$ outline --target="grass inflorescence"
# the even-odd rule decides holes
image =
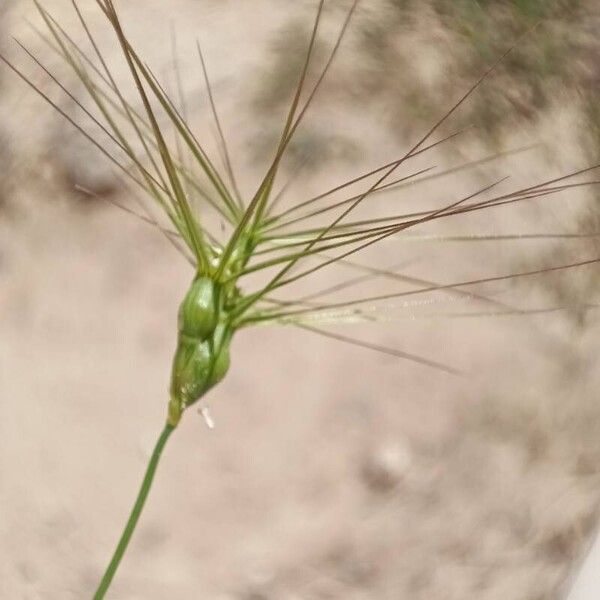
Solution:
[[[145,194],[138,211],[120,206],[155,226],[194,268],[192,280],[179,309],[178,340],[173,365],[167,421],[153,454],[132,514],[95,598],[104,598],[139,518],[165,444],[185,412],[226,376],[230,363],[230,344],[238,330],[266,323],[281,323],[452,373],[460,372],[455,367],[405,351],[367,342],[321,328],[327,323],[385,321],[390,302],[442,290],[487,304],[491,314],[526,313],[522,309],[472,291],[476,284],[538,276],[599,263],[600,257],[592,256],[576,261],[448,283],[405,276],[397,269],[357,263],[356,255],[377,244],[401,236],[426,223],[554,195],[574,188],[600,183],[594,179],[579,179],[594,172],[598,164],[512,191],[497,191],[506,178],[499,179],[447,200],[434,209],[400,213],[392,207],[386,214],[356,218],[353,214],[373,198],[471,167],[494,157],[438,173],[431,168],[413,168],[400,176],[400,167],[409,167],[413,159],[459,136],[462,130],[436,139],[434,135],[510,53],[509,49],[407,150],[385,164],[283,209],[278,179],[285,156],[338,53],[358,6],[354,0],[317,75],[309,79],[325,3],[320,1],[300,66],[291,102],[271,161],[254,193],[248,199],[240,191],[211,86],[206,62],[199,42],[196,49],[216,129],[222,167],[218,167],[192,129],[183,103],[174,99],[132,45],[112,0],[95,0],[115,35],[136,92],[133,100],[122,90],[76,0],[71,0],[92,52],[83,49],[38,0],[34,0],[47,29],[43,39],[66,62],[86,91],[91,108],[77,98],[28,48],[21,46],[39,68],[76,105],[92,125],[101,129],[102,139],[90,133],[18,67],[2,56],[3,62],[32,87],[100,151],[131,185]],[[278,292],[338,264],[357,270],[355,277],[306,295],[284,300]],[[366,284],[376,277],[413,285],[413,289],[380,294],[364,294],[338,302],[326,300],[333,292]],[[504,237],[475,235],[462,241],[479,241]],[[245,284],[255,273],[262,277],[253,287]],[[570,238],[569,234],[543,235],[546,238]]]

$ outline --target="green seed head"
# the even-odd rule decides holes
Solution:
[[[196,402],[210,389],[222,380],[226,374],[230,365],[229,347],[233,331],[229,323],[227,311],[223,307],[221,289],[210,278],[200,277],[193,282],[180,307],[178,320],[179,330],[177,349],[174,358],[171,383],[169,410],[169,422],[173,425],[177,425],[184,410]]]

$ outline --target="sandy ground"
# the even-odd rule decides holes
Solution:
[[[413,306],[400,321],[341,331],[452,363],[469,374],[462,379],[286,327],[248,330],[234,340],[232,373],[209,397],[217,429],[208,431],[199,415],[190,411],[168,447],[147,508],[110,597],[126,600],[183,599],[256,600],[329,599],[426,600],[545,600],[559,598],[597,520],[600,411],[592,356],[598,342],[597,328],[578,328],[562,315],[442,319]],[[12,156],[10,184],[0,229],[0,598],[75,600],[90,597],[119,534],[164,415],[177,307],[191,275],[189,267],[153,229],[107,205],[73,197],[64,174],[103,182],[110,174],[74,141],[57,118],[6,74],[2,82],[4,126]],[[257,129],[256,114],[240,108],[252,90],[271,32],[307,7],[270,1],[217,3],[176,0],[168,10],[181,33],[182,48],[199,29],[215,74],[215,91],[228,91],[221,104],[245,187],[250,190],[256,177],[253,164],[243,159]],[[406,258],[410,274],[449,281],[516,270],[543,253],[538,241],[503,246],[389,245],[370,257],[389,263]],[[357,142],[360,162],[334,165],[303,183],[297,194],[319,191],[364,168],[389,160],[405,147],[366,115],[351,126],[343,119],[335,126]],[[571,223],[582,199],[574,194],[544,211],[533,206],[467,219],[443,231],[548,230]],[[170,65],[164,55],[166,10],[162,2],[148,1],[141,15],[138,2],[123,2],[123,18],[154,64]],[[577,165],[568,148],[569,119],[558,111],[551,123],[566,136],[551,168],[536,152],[496,166],[499,173],[508,170],[519,184]],[[477,290],[523,306],[552,305],[535,287],[503,283]],[[6,27],[40,47],[22,22],[32,8],[17,2]],[[480,180],[461,177],[450,181],[458,195]],[[434,200],[449,184],[434,184],[417,201]],[[429,312],[452,311],[456,303],[440,303]],[[45,3],[67,16],[68,2]],[[183,74],[196,68],[183,50]],[[332,118],[327,106],[313,116],[318,121]],[[573,245],[573,256],[587,256],[584,244]],[[316,283],[328,285],[331,276],[323,274]],[[341,115],[365,112],[355,105]],[[531,140],[515,136],[514,147]]]

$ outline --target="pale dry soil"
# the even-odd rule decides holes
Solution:
[[[216,428],[209,431],[196,411],[189,412],[167,448],[148,505],[109,597],[124,600],[314,600],[318,599],[377,600],[547,600],[562,597],[568,577],[589,540],[597,519],[600,412],[593,358],[599,340],[592,313],[587,327],[577,329],[564,314],[469,318],[424,317],[430,313],[486,310],[476,301],[444,302],[454,296],[438,293],[434,308],[410,307],[390,322],[331,329],[447,362],[466,372],[463,378],[319,337],[292,327],[263,327],[241,332],[233,343],[231,375],[208,398]],[[0,219],[0,598],[76,600],[90,597],[121,530],[153,444],[164,420],[177,305],[193,273],[155,230],[107,205],[70,192],[74,178],[91,185],[110,181],[110,173],[45,106],[7,75],[3,75],[3,122],[13,158],[7,206]],[[201,32],[246,194],[257,181],[256,166],[244,159],[261,118],[243,106],[255,85],[270,34],[292,14],[307,18],[307,3],[182,1],[154,2],[121,2],[125,22],[159,71],[169,71],[167,20],[176,22],[182,46]],[[406,258],[408,274],[447,282],[525,269],[543,255],[541,242],[475,245],[401,243],[397,240],[369,256],[385,266]],[[356,139],[358,158],[313,174],[294,189],[297,201],[401,153],[408,142],[392,138],[377,113],[346,105],[334,116],[326,101],[312,116]],[[558,109],[543,129],[514,137],[514,147],[535,139],[563,139],[549,166],[544,153],[535,151],[498,165],[488,179],[464,177],[433,185],[406,201],[437,203],[451,189],[454,197],[509,171],[518,186],[579,165],[569,148],[569,117]],[[573,193],[551,203],[512,208],[440,225],[434,232],[552,231],[572,223],[582,197]],[[476,290],[518,306],[550,306],[554,303],[529,285],[500,282]],[[182,50],[186,86],[198,94],[196,113],[209,133],[196,62]],[[7,27],[41,48],[22,20],[33,15],[28,3],[16,3]],[[44,3],[73,24],[66,1]],[[572,243],[570,257],[590,256],[584,244]],[[330,285],[333,276],[322,271],[315,285]],[[598,271],[588,270],[572,277],[573,285]],[[462,158],[474,157],[480,149],[471,143]],[[440,154],[435,160],[455,164],[458,157]],[[371,293],[381,281],[358,291]]]

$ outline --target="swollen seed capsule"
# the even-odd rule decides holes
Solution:
[[[178,423],[184,410],[196,402],[210,389],[222,380],[226,374],[230,364],[229,347],[233,331],[227,322],[227,316],[219,301],[217,289],[213,281],[207,278],[198,278],[192,285],[180,307],[178,322],[179,329],[178,342],[173,364],[170,394],[171,398],[169,405],[169,423],[174,426]]]

